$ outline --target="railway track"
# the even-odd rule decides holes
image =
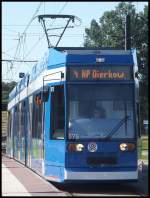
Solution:
[[[111,183],[106,184],[100,183],[95,183],[93,184],[69,184],[64,186],[64,185],[57,184],[53,184],[55,187],[64,192],[68,195],[66,196],[73,196],[71,197],[78,196],[130,196],[137,197],[146,196],[146,193],[142,192],[139,192],[139,190],[138,185],[128,183],[126,184],[121,184],[115,183],[111,184]]]

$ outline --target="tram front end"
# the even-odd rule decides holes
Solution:
[[[132,51],[110,51],[104,50],[98,55],[92,54],[88,60],[89,63],[83,61],[86,55],[79,58],[84,62],[68,64],[67,71],[67,80],[66,91],[67,95],[66,100],[66,132],[67,136],[66,143],[65,160],[64,177],[64,181],[138,181],[137,152],[137,140],[138,136],[137,109],[136,103],[137,99],[137,89],[135,81],[135,63]]]

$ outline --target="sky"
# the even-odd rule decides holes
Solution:
[[[2,2],[2,59],[8,60],[12,59],[25,60],[39,60],[43,56],[47,49],[47,44],[43,29],[37,18],[35,18],[25,32],[24,36],[22,38],[20,37],[22,34],[31,20],[34,14],[38,15],[43,14],[61,14],[74,15],[80,18],[82,20],[80,27],[78,22],[75,21],[77,26],[73,28],[69,28],[65,33],[58,46],[82,47],[84,42],[85,32],[85,28],[89,28],[92,19],[95,19],[98,23],[100,16],[101,18],[105,11],[110,11],[115,9],[119,2],[113,1],[115,2],[55,2],[20,2]],[[2,61],[2,80],[7,82],[14,81],[19,81],[19,72],[30,72],[32,68],[35,63],[16,63],[6,62]],[[131,3],[134,4],[137,12],[143,11],[144,5],[148,5],[148,1],[135,2]],[[52,28],[61,27],[65,25],[64,20],[57,20],[53,21],[50,22]],[[54,46],[56,42],[56,37],[51,37],[51,42]],[[52,31],[51,34],[56,34],[56,32]],[[20,44],[18,45],[20,39]]]

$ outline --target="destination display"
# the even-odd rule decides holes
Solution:
[[[131,71],[131,67],[127,66],[101,66],[97,67],[95,66],[85,67],[79,66],[77,67],[70,67],[69,69],[68,80],[72,81],[85,80],[130,80],[134,77],[131,76],[133,76]]]

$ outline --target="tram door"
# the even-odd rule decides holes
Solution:
[[[27,116],[27,127],[26,142],[26,165],[30,167],[31,167],[31,158],[32,144],[31,146],[32,140],[32,113],[33,109],[32,111],[33,107],[33,96],[31,95],[28,100]]]
[[[19,116],[19,104],[15,107],[14,112],[13,127],[13,157],[17,159],[19,159],[20,154],[19,143],[19,119],[20,121]]]
[[[10,127],[10,131],[11,143],[11,151],[10,156],[13,157],[14,157],[14,107],[11,112],[11,122],[9,126]]]
[[[62,167],[64,166],[65,152],[65,142],[64,138],[65,134],[65,124],[64,97],[64,86],[62,85],[54,85],[56,86],[51,86],[50,91],[50,96],[48,102],[45,103],[45,147],[44,151],[45,157],[45,161],[47,162],[45,172],[46,175],[52,176],[59,177],[60,172]]]
[[[41,94],[35,94],[33,97],[33,105],[32,113],[32,137],[31,146],[32,144],[31,150],[32,148],[31,155],[31,168],[32,168],[39,172],[42,172],[43,154],[43,104],[44,103],[40,102],[39,95]]]
[[[25,162],[25,133],[26,129],[25,131],[26,126],[25,119],[25,101],[24,101],[20,103],[20,162],[21,160],[24,164]]]
[[[11,131],[12,135],[11,133],[12,137],[11,135],[12,139],[12,150],[11,154],[14,159],[15,155],[15,122],[14,122],[16,115],[16,108],[17,107],[13,108],[12,115],[12,124],[11,128],[12,132]]]
[[[27,123],[28,125],[27,120],[28,113],[27,110],[27,99],[25,100],[22,102],[21,101],[20,108],[20,161],[21,161],[26,164],[27,150],[27,130],[28,132]]]
[[[9,156],[13,157],[13,137],[12,132],[13,132],[12,128],[13,124],[12,125],[13,115],[13,110],[12,110],[8,112],[8,126],[7,141],[7,149],[6,147],[7,150],[6,151]]]

